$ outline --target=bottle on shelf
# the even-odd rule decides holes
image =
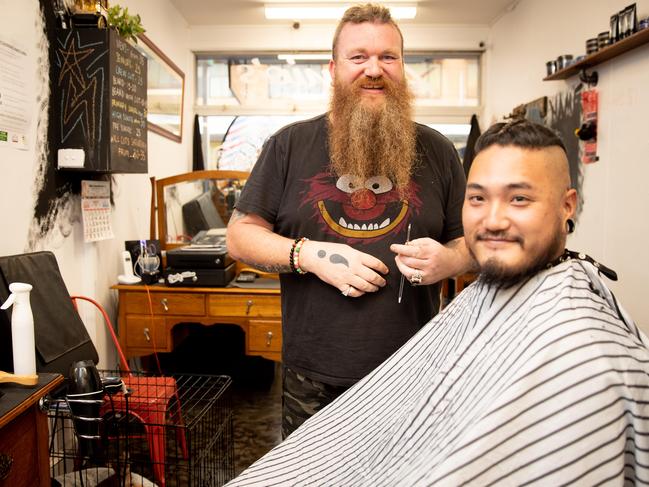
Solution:
[[[14,282],[9,285],[10,295],[0,309],[6,309],[13,305],[11,321],[12,342],[14,373],[16,375],[36,375],[36,369],[34,327],[34,323],[32,311],[30,303],[30,293],[32,289],[32,285],[26,283]]]

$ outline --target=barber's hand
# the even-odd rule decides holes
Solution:
[[[395,261],[402,274],[413,284],[426,285],[435,283],[448,277],[452,276],[457,256],[456,252],[430,238],[419,238],[410,241],[408,244],[392,244],[389,249],[396,253]],[[420,279],[416,278],[420,275]]]
[[[308,240],[303,243],[299,255],[299,264],[302,269],[314,273],[323,281],[337,288],[344,295],[350,297],[359,297],[368,292],[374,292],[385,285],[386,281],[380,274],[388,274],[388,268],[380,260],[369,254],[361,252],[345,244],[315,241]]]

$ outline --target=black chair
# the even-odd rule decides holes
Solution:
[[[74,307],[66,286],[63,280],[54,253],[47,251],[0,257],[0,301],[4,302],[10,294],[8,287],[11,282],[24,282],[33,285],[30,297],[31,306],[34,318],[37,372],[59,373],[67,377],[72,363],[83,360],[98,362],[98,353],[78,313]],[[13,371],[11,338],[11,309],[0,312],[0,370]]]

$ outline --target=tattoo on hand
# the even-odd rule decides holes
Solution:
[[[349,267],[349,263],[347,259],[343,256],[339,254],[332,254],[329,259],[332,264],[342,264],[348,267]],[[318,250],[317,255],[320,258],[325,258],[327,254],[325,250],[322,249]]]
[[[332,254],[329,259],[331,263],[336,264],[342,264],[348,267],[349,267],[349,263],[347,259],[343,256],[339,254]]]

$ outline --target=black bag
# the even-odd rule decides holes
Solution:
[[[46,251],[10,256],[0,257],[0,299],[3,303],[10,294],[8,287],[11,282],[24,282],[33,286],[30,296],[31,307],[34,318],[34,326],[36,353],[36,367],[38,372],[55,372],[67,377],[72,362],[83,360],[98,362],[98,354],[77,311],[74,307],[62,277],[54,254]],[[11,336],[11,308],[0,312],[0,370],[13,371]]]

